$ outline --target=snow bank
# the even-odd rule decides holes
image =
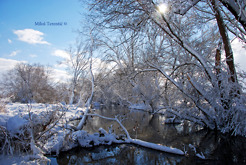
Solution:
[[[67,151],[78,146],[85,147],[92,147],[102,145],[110,145],[113,143],[125,143],[125,136],[117,136],[116,134],[112,133],[107,133],[107,131],[101,128],[100,128],[97,133],[91,134],[83,130],[76,131],[72,132],[66,131],[59,131],[57,135],[51,137],[45,145],[44,147],[46,151],[46,154],[53,153],[59,154],[60,151]]]
[[[10,117],[9,115],[5,114],[0,114],[0,125],[6,127],[7,127],[7,122]]]
[[[20,133],[22,127],[23,129],[24,127],[28,122],[27,120],[17,115],[16,116],[10,117],[7,122],[7,130],[12,133]]]

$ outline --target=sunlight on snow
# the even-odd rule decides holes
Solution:
[[[165,14],[168,10],[168,5],[164,3],[160,3],[162,4],[159,4],[157,8],[158,8],[158,12],[162,13],[160,14]]]

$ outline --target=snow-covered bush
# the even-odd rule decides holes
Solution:
[[[26,122],[25,124],[23,119],[23,121],[17,120],[21,118],[17,117],[14,117],[9,120],[10,125],[15,123],[20,122],[19,125],[14,128],[13,129],[9,127],[7,128],[3,126],[0,126],[0,139],[1,153],[8,154],[20,153],[25,152],[29,150],[29,137],[30,135],[28,131],[27,132]],[[15,121],[17,122],[14,122]],[[22,124],[24,125],[21,125]]]
[[[50,128],[50,127],[54,126],[63,114],[59,111],[63,108],[60,106],[46,107],[46,111],[37,112],[33,112],[30,105],[26,107],[28,108],[21,111],[23,113],[20,113],[8,118],[5,125],[3,123],[0,127],[0,139],[1,153],[10,154],[17,154],[25,152],[28,153],[38,153],[40,145],[44,144],[49,137],[53,135],[54,132],[50,132],[49,134],[45,134]]]

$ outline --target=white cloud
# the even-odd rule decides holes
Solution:
[[[56,82],[65,82],[63,83],[69,82],[67,81],[71,78],[71,74],[70,76],[66,71],[58,69],[52,69],[53,73],[52,71],[51,78]]]
[[[240,69],[246,71],[246,45],[241,42],[237,39],[235,39],[232,43],[232,47],[234,55],[235,63],[238,64]]]
[[[17,35],[19,40],[30,44],[48,44],[48,45],[51,43],[47,43],[49,42],[43,40],[43,35],[45,34],[41,32],[33,29],[25,29],[23,30],[14,30],[14,34],[16,34]]]
[[[14,68],[16,64],[21,63],[26,63],[26,61],[19,61],[10,59],[0,58],[0,73],[3,73]]]
[[[109,71],[116,66],[116,63],[113,62],[107,63],[99,58],[92,58],[92,70],[94,74],[97,74],[103,70],[108,71]]]
[[[12,41],[13,40],[8,39],[8,43],[10,43],[11,45]]]
[[[59,64],[55,64],[54,67],[57,68],[67,68],[68,67],[67,64],[63,63],[57,63]]]
[[[15,56],[22,51],[19,50],[17,50],[12,52],[8,55],[11,57]]]
[[[66,51],[57,49],[58,50],[56,50],[51,54],[54,56],[60,57],[65,59],[69,59],[70,57],[70,56]]]
[[[29,56],[32,58],[36,58],[38,56],[35,54],[30,54]]]

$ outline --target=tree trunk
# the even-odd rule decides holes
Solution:
[[[227,31],[226,32],[226,27],[222,17],[221,13],[218,8],[219,7],[217,2],[216,0],[212,0],[212,3],[213,9],[215,13],[216,20],[219,28],[220,34],[221,35],[224,46],[226,58],[226,63],[229,69],[230,79],[233,83],[238,83],[234,61],[233,53]]]
[[[74,89],[75,89],[74,85],[73,85],[69,99],[69,104],[72,105],[74,101]]]

